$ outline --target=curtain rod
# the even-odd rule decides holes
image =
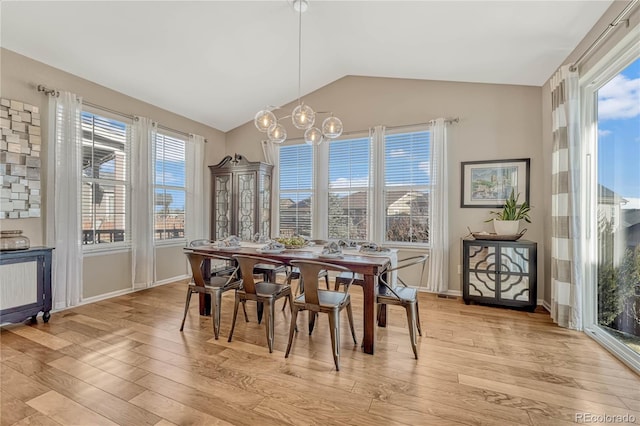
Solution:
[[[84,100],[83,99],[83,104],[92,108],[98,109],[102,111],[108,112],[132,120],[137,120],[136,116],[115,110]],[[37,90],[44,93],[49,96],[59,97],[59,91],[57,90],[48,88],[43,85],[38,85]],[[188,137],[190,137],[191,134],[159,124],[158,123],[158,128],[169,131]],[[209,142],[205,138],[205,143]]]
[[[629,19],[623,19],[631,10],[637,4],[639,0],[632,0],[623,10],[607,27],[598,37],[569,68],[572,72],[577,70],[577,68],[580,64],[606,37],[620,22],[626,22],[627,28],[629,24]]]
[[[413,127],[423,125],[429,125],[433,124],[435,120],[431,120],[427,122],[411,124],[394,126],[385,126],[386,129],[399,129]],[[449,124],[458,123],[459,121],[459,117],[455,117],[451,118],[446,118],[444,119],[445,123]]]

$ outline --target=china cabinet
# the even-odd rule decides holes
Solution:
[[[529,241],[499,241],[477,240],[463,240],[463,300],[468,304],[474,302],[513,307],[525,308],[532,311],[536,308],[537,298],[537,243]]]
[[[250,162],[243,155],[236,154],[232,156],[226,156],[220,163],[210,166],[212,198],[211,213],[211,239],[220,240],[232,235],[236,235],[242,240],[251,240],[256,233],[267,237],[271,237],[271,204],[272,172],[273,166],[262,162]]]

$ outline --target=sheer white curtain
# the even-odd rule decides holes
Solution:
[[[81,116],[82,108],[82,100],[74,94],[62,91],[57,97],[49,97],[49,135],[47,195],[47,244],[55,249],[53,253],[52,278],[53,308],[60,309],[78,304],[82,297],[82,275],[83,267],[81,211],[82,138]]]
[[[433,121],[431,140],[431,187],[429,239],[431,247],[430,252],[430,265],[427,290],[433,292],[442,293],[448,291],[449,267],[449,236],[448,213],[448,146],[446,122],[442,117]]]
[[[132,199],[132,217],[131,221],[132,237],[132,280],[134,288],[144,288],[150,286],[154,280],[154,223],[153,214],[154,210],[153,199],[153,167],[152,162],[153,146],[157,131],[157,124],[147,117],[136,117],[132,130],[132,171],[131,175]]]
[[[186,158],[186,207],[185,234],[188,242],[197,239],[206,238],[205,233],[205,205],[204,182],[204,161],[205,157],[204,153],[205,141],[203,136],[197,135],[190,135],[189,139],[186,145],[185,160]]]
[[[273,165],[272,178],[272,196],[271,233],[271,237],[275,237],[279,235],[279,198],[280,200],[279,188],[280,182],[279,177],[280,145],[264,139],[261,143],[266,163]]]
[[[578,73],[570,71],[568,65],[560,68],[552,78],[551,83],[553,144],[552,155],[552,232],[551,259],[551,315],[553,320],[561,326],[578,330],[582,330],[582,305],[583,275],[581,270],[582,260],[582,242],[580,216],[580,199],[581,159],[579,105],[579,90]]]

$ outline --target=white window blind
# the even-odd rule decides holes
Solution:
[[[129,209],[128,195],[130,186],[129,175],[129,126],[124,123],[84,111],[82,115],[82,130],[83,134],[82,151],[82,239],[84,247],[110,247],[127,245],[131,239],[128,219]]]
[[[429,243],[429,231],[430,173],[431,169],[430,146],[430,131],[426,130],[414,131],[392,131],[387,130],[384,139],[384,187],[383,191],[384,207],[384,242]]]
[[[280,236],[289,237],[295,235],[300,235],[311,238],[311,222],[312,218],[311,209],[313,189],[312,181],[313,177],[313,153],[312,146],[305,144],[280,146],[279,220]]]
[[[158,133],[155,140],[153,157],[154,173],[154,238],[156,242],[169,240],[184,239],[186,187],[185,170],[185,141],[165,134]]]
[[[370,138],[365,138],[334,140],[329,143],[329,159],[328,168],[329,172],[328,209],[328,237],[332,239],[342,239],[369,240],[368,206],[370,194],[369,189],[370,179],[369,175],[370,163]]]

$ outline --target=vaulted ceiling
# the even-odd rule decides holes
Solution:
[[[43,1],[4,1],[1,5],[1,45],[8,49],[223,131],[228,131],[252,119],[256,111],[267,105],[283,105],[298,97],[298,17],[289,0],[241,1]],[[607,1],[337,1],[311,0],[308,10],[302,16],[301,94],[306,94],[347,75],[474,82],[540,86],[546,81],[613,2]]]

